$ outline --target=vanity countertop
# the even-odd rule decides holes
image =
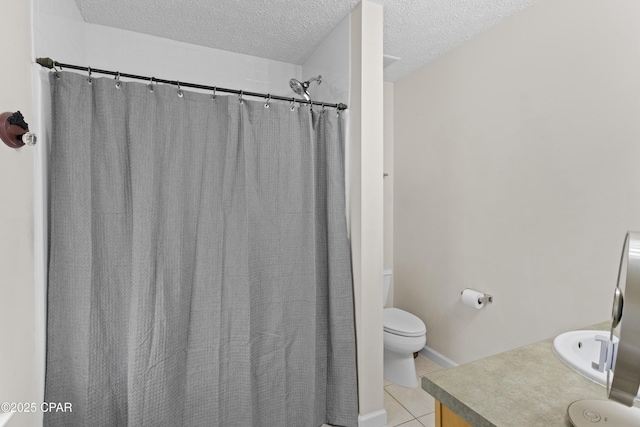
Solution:
[[[422,388],[463,419],[475,427],[531,426],[560,427],[571,427],[567,414],[567,407],[576,400],[589,399],[606,399],[606,388],[584,377],[562,362],[553,352],[552,347],[553,339],[548,339],[449,369],[430,373],[422,378]],[[585,329],[609,330],[610,322],[604,322]]]

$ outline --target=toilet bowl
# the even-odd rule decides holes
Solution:
[[[411,313],[395,308],[385,308],[383,312],[384,340],[384,377],[388,380],[403,387],[416,388],[418,384],[413,353],[420,351],[426,343],[426,328],[421,319]],[[384,302],[386,305],[392,272],[388,270],[384,270]]]

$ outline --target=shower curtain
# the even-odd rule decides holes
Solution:
[[[53,121],[50,167],[50,249],[45,402],[71,402],[72,412],[45,413],[45,426],[282,426],[357,425],[357,404],[353,305],[350,258],[345,215],[343,124],[334,110],[312,111],[307,105],[291,111],[287,103],[242,100],[237,97],[185,92],[181,97],[173,86],[123,82],[118,88],[112,78],[93,78],[70,72],[51,74]]]

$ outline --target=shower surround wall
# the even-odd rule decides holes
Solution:
[[[302,66],[215,49],[84,22],[74,2],[66,0],[35,0],[34,28],[35,38],[34,42],[36,58],[46,56],[60,62],[106,69],[173,80],[178,80],[230,88],[289,96],[294,96],[287,83],[291,77],[302,79]]]
[[[318,85],[312,84],[309,90],[312,99],[332,103],[348,102],[350,95],[349,87],[350,57],[350,48],[349,44],[351,28],[350,23],[350,16],[346,16],[323,42],[319,45],[302,66],[302,75],[305,80],[322,74],[322,83]]]
[[[302,66],[213,49],[84,22],[74,2],[70,0],[34,0],[33,29],[34,57],[48,56],[57,61],[157,77],[288,96],[293,96],[288,84],[289,78],[306,79],[314,75],[323,74],[323,84],[309,89],[314,100],[351,103],[351,87],[368,79],[367,93],[362,98],[366,112],[348,110],[349,118],[357,117],[363,129],[376,129],[381,122],[374,111],[382,108],[382,101],[377,96],[377,80],[382,86],[382,75],[375,58],[382,57],[382,7],[365,1],[342,21]],[[360,378],[374,379],[372,384],[361,384],[359,396],[362,427],[378,427],[386,424],[382,395],[382,313],[381,309],[382,269],[376,250],[359,256],[357,268],[375,280],[356,281],[356,315],[360,314],[358,341],[363,359],[358,367]],[[348,191],[357,193],[350,206],[359,208],[350,218],[352,226],[375,226],[377,208],[371,205],[383,193],[378,181],[382,168],[375,164],[373,168],[357,166],[348,177]],[[43,144],[38,148],[36,164],[42,173],[36,176],[41,190],[36,190],[36,214],[44,218],[46,152],[46,115],[50,110],[46,71],[36,66],[35,89],[39,94],[35,102],[39,115],[37,120]],[[44,379],[44,267],[37,282],[42,315],[36,328],[41,348],[36,351],[39,360],[37,378]],[[357,145],[358,154],[379,156],[377,144],[361,144],[358,132]],[[372,232],[365,236],[370,247],[382,249],[382,233]],[[44,243],[35,253],[40,265],[47,265]],[[363,49],[374,63],[372,68],[360,60]],[[354,50],[363,66],[355,70],[352,64]],[[358,24],[356,43],[352,39],[354,18]],[[347,155],[354,156],[352,143]]]
[[[621,247],[627,229],[640,230],[640,78],[640,58],[638,52],[640,4],[634,0],[620,0],[613,3],[593,0],[539,1],[395,84],[395,305],[422,317],[429,331],[427,345],[460,364],[609,318]],[[494,302],[478,312],[461,304],[460,292],[468,286],[494,295]]]

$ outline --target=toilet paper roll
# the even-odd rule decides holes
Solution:
[[[481,298],[483,298],[484,294],[480,292],[475,291],[471,289],[465,289],[462,293],[462,303],[468,306],[473,307],[479,310],[484,306],[484,302],[481,302]]]

